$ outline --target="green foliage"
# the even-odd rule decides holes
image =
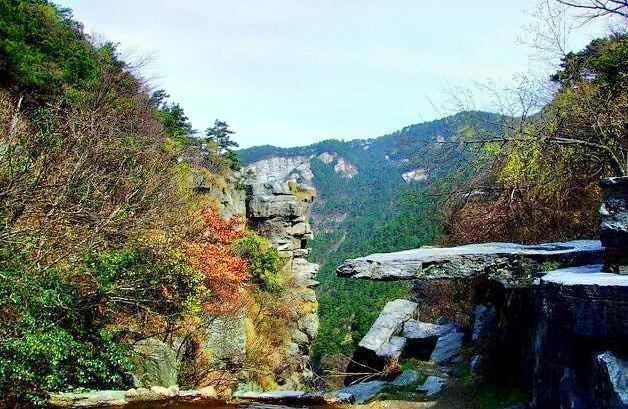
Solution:
[[[182,260],[164,255],[168,251],[161,246],[154,247],[149,246],[140,248],[96,253],[86,257],[84,270],[72,279],[81,280],[83,276],[90,276],[95,282],[91,290],[99,300],[101,306],[105,306],[109,313],[124,313],[138,316],[146,314],[162,316],[167,322],[174,324],[184,313],[188,304],[193,302],[202,283],[202,277],[194,271]],[[126,332],[131,328],[120,328]]]
[[[252,274],[255,282],[261,286],[263,290],[271,292],[278,292],[283,290],[286,285],[286,278],[283,272],[283,262],[277,250],[269,243],[267,239],[257,235],[250,235],[237,241],[234,245],[235,250],[237,254],[247,260],[249,264],[249,270]]]
[[[147,96],[141,81],[132,76],[129,67],[120,59],[113,44],[92,45],[68,10],[61,9],[44,0],[0,0],[0,127],[3,131],[0,141],[0,282],[0,395],[19,406],[42,405],[46,393],[81,387],[96,389],[131,387],[132,341],[160,332],[171,333],[184,314],[199,311],[209,295],[201,277],[185,256],[182,244],[190,230],[189,210],[197,203],[178,189],[176,156],[192,142],[193,130],[181,106],[168,102],[163,90]],[[21,108],[16,104],[23,95]]]
[[[56,92],[64,87],[83,87],[98,78],[98,50],[91,46],[82,33],[80,24],[73,20],[69,10],[57,7],[45,0],[0,0],[0,77],[9,81],[23,88],[30,87],[38,87],[48,93]]]
[[[95,337],[91,339],[74,335],[63,329],[53,327],[41,332],[26,332],[22,337],[5,339],[0,345],[0,390],[9,390],[18,397],[18,403],[23,404],[31,403],[44,406],[44,393],[70,389],[77,387],[92,387],[121,388],[129,386],[129,378],[123,374],[131,369],[130,352],[107,336]]]
[[[231,130],[226,122],[217,119],[212,127],[207,128],[205,134],[208,142],[208,146],[211,146],[210,151],[214,151],[218,156],[222,156],[228,166],[232,170],[240,170],[239,156],[233,151],[233,148],[237,148],[239,144],[231,139],[235,132]]]
[[[43,405],[46,392],[64,390],[77,387],[125,387],[129,385],[128,372],[131,368],[130,352],[127,347],[118,344],[102,326],[95,324],[94,310],[88,308],[81,296],[79,288],[66,280],[57,270],[48,270],[37,273],[16,269],[24,264],[24,260],[3,260],[0,275],[0,306],[3,316],[0,329],[0,391],[6,398],[15,400],[18,405]]]
[[[607,38],[596,38],[581,51],[575,53],[571,52],[565,56],[561,64],[561,69],[552,76],[552,80],[559,83],[564,87],[574,85],[581,81],[589,81],[612,87],[625,80],[625,76],[628,71],[628,33],[616,33]]]

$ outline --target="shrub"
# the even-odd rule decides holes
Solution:
[[[58,271],[53,270],[35,273],[12,268],[4,257],[0,274],[0,308],[3,318],[0,327],[0,393],[20,405],[43,405],[46,392],[64,390],[76,387],[129,387],[129,379],[125,374],[131,369],[129,349],[117,343],[111,334],[98,324],[98,313],[83,303],[78,289],[66,281]]]
[[[235,242],[234,247],[237,254],[248,261],[249,265],[249,269],[256,284],[260,285],[264,290],[272,292],[278,292],[284,289],[286,285],[286,278],[283,272],[283,262],[276,248],[271,245],[268,240],[260,236],[252,234]]]

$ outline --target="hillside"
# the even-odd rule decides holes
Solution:
[[[354,347],[354,342],[362,337],[386,301],[404,296],[410,289],[404,284],[394,284],[369,282],[347,283],[335,276],[335,267],[346,259],[374,252],[393,251],[421,246],[434,242],[440,235],[442,220],[438,197],[424,193],[438,186],[440,191],[448,182],[449,176],[459,175],[469,161],[476,156],[466,145],[460,143],[467,134],[496,133],[503,118],[495,114],[480,112],[465,112],[429,122],[407,126],[398,131],[373,139],[347,141],[327,140],[306,147],[282,148],[266,145],[238,151],[240,159],[247,169],[254,169],[261,180],[279,180],[296,179],[300,182],[315,186],[318,192],[311,216],[315,237],[310,258],[323,265],[318,275],[321,324],[315,356],[324,366],[333,367],[341,355],[350,355]]]

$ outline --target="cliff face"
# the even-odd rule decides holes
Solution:
[[[278,250],[285,261],[286,274],[290,279],[290,300],[292,305],[287,306],[291,311],[288,317],[288,338],[286,345],[286,368],[280,371],[277,379],[284,388],[294,388],[312,381],[309,356],[311,347],[317,334],[319,322],[317,312],[318,306],[316,296],[313,288],[317,283],[314,278],[319,266],[306,260],[309,254],[307,242],[313,237],[308,220],[310,206],[315,196],[315,189],[299,185],[292,181],[288,183],[253,183],[247,186],[246,203],[246,214],[249,226],[261,235],[269,239]]]

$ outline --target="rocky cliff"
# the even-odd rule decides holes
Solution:
[[[309,359],[310,349],[317,334],[319,322],[317,312],[318,306],[315,292],[313,288],[317,283],[314,279],[319,265],[308,262],[309,249],[307,244],[312,235],[308,219],[310,206],[317,192],[312,188],[299,185],[293,181],[286,183],[262,183],[255,181],[246,187],[246,214],[249,226],[263,236],[267,237],[278,250],[284,259],[288,275],[291,279],[290,289],[291,311],[289,319],[289,338],[286,350],[287,358],[286,362],[290,362],[279,376],[284,387],[296,389],[304,384],[312,381],[312,373]]]
[[[628,275],[616,273],[627,271],[625,257],[628,251],[625,235],[628,230],[628,178],[616,178],[602,182],[605,193],[601,213],[602,218],[601,241],[579,241],[528,246],[506,243],[492,243],[446,248],[426,248],[387,254],[376,254],[347,261],[336,270],[343,277],[377,280],[414,280],[417,304],[401,300],[389,303],[362,342],[354,358],[378,369],[384,367],[390,359],[410,357],[427,361],[449,374],[456,372],[451,363],[466,361],[476,380],[517,387],[529,393],[531,406],[538,409],[553,408],[591,409],[628,408]],[[455,324],[441,317],[437,323],[421,322],[412,316],[428,317],[436,304],[436,313],[453,315]],[[447,351],[448,361],[439,359],[441,350]],[[429,297],[436,298],[438,303],[429,305]],[[407,306],[408,312],[400,311],[399,305]],[[424,291],[436,282],[435,289]],[[456,299],[461,299],[465,302],[458,305]],[[460,307],[453,314],[451,308]],[[448,291],[454,285],[456,292]]]

